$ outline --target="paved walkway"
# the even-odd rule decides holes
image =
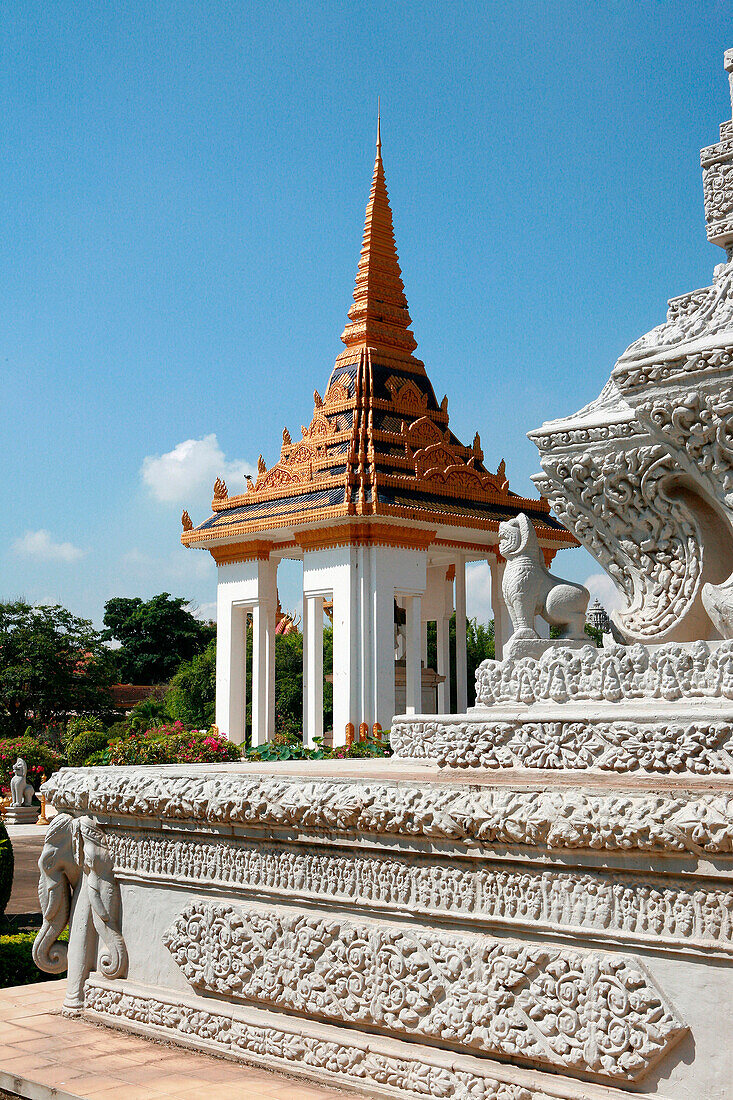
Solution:
[[[35,832],[28,832],[28,827],[19,826],[8,829],[15,861],[14,876],[11,897],[6,910],[8,916],[40,913],[40,906],[38,896],[38,860],[43,846],[45,829],[34,826]]]
[[[60,1011],[65,991],[65,981],[54,981],[0,990],[0,1088],[33,1100],[346,1100],[346,1092],[308,1084],[273,1073],[115,1031],[61,1016]],[[353,1092],[350,1100],[360,1100]]]

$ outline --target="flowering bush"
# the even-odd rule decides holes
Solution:
[[[182,723],[178,721],[149,729],[143,733],[134,733],[127,737],[113,741],[105,752],[94,756],[108,755],[107,763],[114,765],[142,764],[215,763],[241,759],[241,748],[219,734],[203,730],[186,731]]]
[[[12,739],[0,739],[0,794],[5,795],[9,792],[13,766],[19,756],[24,759],[28,767],[27,776],[28,780],[37,791],[40,784],[63,765],[64,759],[60,753],[30,736],[25,736]]]

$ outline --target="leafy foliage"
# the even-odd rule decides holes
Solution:
[[[0,919],[4,915],[11,893],[14,873],[14,856],[12,846],[5,826],[0,821]]]
[[[20,737],[29,726],[39,729],[74,712],[100,713],[109,709],[108,688],[113,677],[109,651],[103,646],[101,636],[89,621],[79,618],[60,606],[33,607],[22,601],[0,604],[0,735]]]
[[[77,734],[67,746],[67,758],[69,766],[76,767],[87,764],[89,757],[106,748],[108,741],[108,735],[104,730],[88,729]]]
[[[61,754],[31,736],[25,736],[14,739],[0,739],[0,794],[9,791],[13,765],[20,756],[27,764],[27,779],[36,791],[44,780],[63,765],[64,760]]]
[[[214,638],[204,651],[181,665],[173,678],[165,700],[168,716],[189,724],[209,727],[214,721],[215,711],[216,676],[216,642]]]
[[[37,931],[22,931],[15,934],[0,934],[0,988],[36,983],[42,981],[58,980],[66,977],[65,973],[52,975],[39,970],[32,958],[32,947]],[[68,930],[58,937],[62,940],[68,940]]]
[[[265,762],[314,759],[347,759],[371,757],[383,757],[391,755],[387,731],[382,740],[355,741],[351,746],[342,745],[334,749],[324,746],[321,738],[316,748],[308,748],[303,745],[301,735],[290,733],[277,735],[274,739],[262,745],[250,748],[247,752],[247,760],[251,762]]]
[[[78,715],[68,720],[63,737],[63,741],[64,747],[68,747],[74,740],[80,734],[87,731],[96,731],[103,732],[105,729],[105,725],[101,718],[95,715]]]
[[[106,629],[103,636],[107,640],[116,639],[122,647],[114,652],[118,674],[123,683],[147,684],[159,683],[169,680],[183,660],[189,661],[204,649],[215,635],[215,628],[199,620],[188,610],[185,598],[172,596],[165,591],[145,602],[140,598],[117,597],[106,602],[103,622]]]
[[[222,736],[204,731],[186,731],[182,723],[176,722],[171,725],[166,725],[150,729],[143,733],[135,733],[112,742],[107,751],[108,759],[98,761],[115,765],[223,762],[241,759],[241,749]]]

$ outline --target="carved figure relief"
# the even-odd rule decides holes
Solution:
[[[412,928],[397,929],[345,920],[235,908],[227,904],[191,902],[162,938],[187,980],[195,989],[353,1025],[365,1023],[395,1035],[423,1036],[488,1053],[574,1072],[589,1072],[608,1079],[637,1080],[687,1029],[651,979],[634,959],[479,937],[469,937]]]
[[[609,703],[659,699],[671,702],[678,700],[733,699],[733,642],[726,641],[716,646],[701,641],[689,646],[671,643],[653,648],[639,644],[631,646],[612,646],[601,649],[588,645],[571,654],[548,650],[538,658],[526,657],[502,662],[484,661],[476,672],[476,702],[486,706],[521,703],[527,704],[563,702],[571,698],[575,701],[603,701]]]
[[[285,898],[325,899],[400,914],[442,915],[448,920],[489,919],[498,926],[581,932],[602,940],[607,936],[628,943],[640,942],[678,951],[692,948],[733,953],[733,883],[685,880],[665,875],[662,880],[645,875],[538,869],[479,861],[421,861],[398,853],[379,855],[350,852],[348,858],[339,851],[312,851],[307,848],[206,836],[198,838],[111,828],[105,831],[116,876],[174,883],[196,883]]]

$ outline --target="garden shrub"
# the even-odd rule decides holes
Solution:
[[[127,737],[112,742],[108,748],[110,765],[195,763],[212,763],[239,760],[241,756],[241,747],[234,744],[220,734],[204,731],[186,731],[181,721],[153,728],[143,733],[134,733]]]
[[[42,981],[62,979],[66,977],[65,973],[52,975],[39,970],[32,958],[32,946],[38,930],[8,934],[0,934],[0,988],[34,983]],[[64,941],[68,941],[68,931],[65,931],[59,938]]]
[[[86,729],[73,738],[67,745],[67,757],[69,765],[75,767],[87,764],[90,756],[105,748],[108,743],[108,733],[103,730],[91,729]]]
[[[5,795],[9,790],[13,765],[19,757],[24,759],[28,767],[27,778],[36,791],[42,782],[63,765],[64,759],[60,753],[31,736],[26,735],[18,738],[0,740],[0,793]]]
[[[89,731],[94,731],[100,733],[104,731],[104,725],[99,717],[94,715],[81,715],[68,720],[63,738],[64,747],[68,750],[70,746],[80,735]]]
[[[0,821],[0,918],[2,918],[11,894],[14,871],[14,856],[12,846],[5,827]]]

